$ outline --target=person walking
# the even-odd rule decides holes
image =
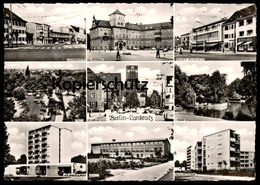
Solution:
[[[119,61],[121,60],[120,53],[118,49],[117,51],[116,60]]]
[[[156,54],[156,58],[160,58],[160,51],[161,50],[157,49]]]
[[[180,47],[180,55],[182,55],[182,47]]]

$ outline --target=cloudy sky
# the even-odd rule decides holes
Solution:
[[[174,23],[175,23],[174,27],[175,31],[175,36],[179,36],[186,33],[190,32],[192,29],[203,25],[200,23],[195,22],[197,21],[204,23],[202,24],[207,24],[216,21],[220,20],[220,19],[225,17],[229,18],[235,11],[239,10],[251,5],[252,4],[215,4],[211,3],[207,4],[189,4],[186,3],[182,4],[178,4],[174,5],[176,6],[174,11],[175,15]]]
[[[125,123],[108,123],[104,124],[100,123],[89,123],[88,126],[88,139],[89,137],[87,151],[90,152],[91,150],[91,143],[110,142],[113,140],[111,139],[116,139],[116,141],[127,141],[143,139],[167,138],[169,138],[171,133],[168,129],[169,128],[173,128],[172,123],[168,123],[165,122],[161,123],[137,123],[133,124]],[[171,144],[171,152],[173,152],[173,140],[169,140]]]
[[[126,65],[138,65],[138,77],[139,81],[149,81],[147,85],[147,86],[149,88],[148,92],[148,96],[153,90],[153,89],[159,91],[157,92],[161,92],[161,88],[160,84],[162,83],[162,80],[156,80],[157,76],[155,75],[162,73],[164,74],[173,76],[173,67],[172,69],[173,65],[168,63],[164,64],[160,62],[132,62],[131,60],[131,64],[117,63],[102,63],[104,64],[96,63],[88,63],[87,65],[93,72],[98,73],[102,72],[105,73],[121,73],[121,80],[125,82],[126,76]]]
[[[36,129],[45,126],[49,125],[49,123],[32,123],[26,122],[28,123],[6,123],[8,133],[9,133],[8,143],[9,143],[11,150],[11,154],[15,156],[16,160],[19,159],[22,154],[26,154],[27,156],[27,132],[30,130]],[[85,124],[77,123],[62,123],[60,124],[56,123],[52,123],[52,125],[54,125],[58,127],[64,127],[69,129],[73,131],[72,132],[71,143],[68,143],[68,147],[72,148],[71,149],[72,157],[79,155],[85,155],[86,153],[86,133]]]
[[[4,68],[7,69],[26,69],[27,66],[29,66],[29,69],[73,69],[77,70],[82,69],[80,70],[86,69],[86,65],[85,62],[75,62],[71,63],[65,62],[53,62],[55,63],[49,62],[14,62],[8,63],[10,62],[6,62]]]
[[[92,21],[93,16],[95,15],[96,19],[109,20],[109,15],[118,8],[120,11],[126,15],[126,22],[137,23],[150,23],[165,22],[169,22],[171,17],[173,13],[173,7],[170,6],[170,4],[163,3],[135,4],[137,3],[129,4],[120,4],[116,3],[112,4],[98,3],[94,3],[86,4],[88,3],[72,4],[27,4],[29,3],[23,4],[13,3],[12,8],[13,12],[22,18],[27,21],[44,23],[49,24],[55,27],[60,26],[69,25],[73,25],[81,27],[85,27],[84,17],[86,20],[87,33],[91,27]],[[4,4],[4,7],[10,8],[10,4]]]
[[[190,62],[175,62],[176,65],[180,66],[182,72],[184,72],[188,75],[203,74],[209,74],[211,75],[214,71],[219,70],[221,74],[222,73],[227,74],[227,78],[226,80],[227,86],[237,78],[241,78],[240,79],[244,76],[242,72],[243,68],[240,66],[240,62],[234,61],[226,62],[219,61],[215,62],[202,62],[192,61]]]
[[[254,151],[255,143],[255,122],[242,122],[224,121],[222,122],[209,122],[211,123],[205,122],[176,122],[175,125],[174,129],[175,133],[175,150],[177,154],[176,153],[175,159],[181,161],[186,160],[186,150],[191,144],[193,148],[194,148],[197,141],[201,141],[202,137],[220,131],[227,129],[232,129],[236,131],[236,133],[240,134],[240,146],[241,151],[243,150],[250,151]]]

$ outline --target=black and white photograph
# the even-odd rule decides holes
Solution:
[[[174,16],[175,54],[175,60],[256,60],[256,44],[257,40],[256,19],[256,4],[215,4],[211,3],[203,4],[190,4],[186,3],[180,4],[176,3],[175,6]]]
[[[6,152],[5,171],[5,180],[10,181],[52,181],[56,180],[63,181],[86,181],[86,126],[82,123],[73,124],[67,123],[53,123],[49,124],[45,123],[7,123],[5,127],[6,142],[5,146],[7,150]]]
[[[116,123],[105,124],[99,123],[88,123],[88,145],[87,149],[88,153],[88,180],[91,181],[98,181],[96,180],[105,181],[174,181],[173,162],[173,146],[174,140],[173,123],[162,123],[158,122],[156,123],[138,123],[140,124]]]
[[[162,61],[173,60],[173,3],[134,3],[130,4],[122,3],[107,4],[103,3],[88,3],[88,13],[86,16],[86,26],[88,42],[87,57],[87,61],[158,61],[156,60]]]
[[[222,122],[176,122],[174,127],[175,135],[175,148],[176,154],[174,155],[175,171],[175,181],[251,181],[255,180],[256,174],[255,167],[256,163],[255,154],[255,122],[230,122],[224,121]]]
[[[86,61],[86,26],[85,19],[87,12],[87,4],[64,4],[60,3],[56,4],[31,4],[25,3],[21,4],[17,3],[12,3],[8,4],[6,3],[3,10],[4,20],[4,31],[3,35],[4,55],[5,61],[70,61],[75,60]]]
[[[29,121],[58,122],[69,121],[73,122],[77,121],[81,122],[86,121],[86,90],[85,92],[86,77],[85,62],[81,63],[77,62],[67,63],[68,62],[57,63],[21,62],[11,62],[5,64],[4,75],[4,120],[10,122],[24,121],[23,122]]]
[[[240,121],[254,121],[256,118],[256,104],[257,102],[256,97],[257,93],[256,84],[256,61],[231,61],[227,63],[226,61],[209,62],[199,62],[195,61],[191,62],[175,62],[175,121],[221,121],[225,120]]]
[[[173,121],[174,98],[173,91],[173,62],[152,62],[120,63],[111,62],[102,64],[97,62],[93,63],[88,62],[87,67],[87,121],[105,121],[120,122],[125,121],[134,122],[139,121],[143,122],[166,121]]]

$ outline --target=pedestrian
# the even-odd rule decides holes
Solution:
[[[156,54],[156,58],[160,58],[160,51],[161,50],[157,49]]]
[[[190,47],[190,53],[192,53],[192,47]]]
[[[119,50],[117,50],[117,54],[116,57],[117,61],[118,61],[122,60],[120,58],[120,54]]]
[[[182,47],[180,47],[180,55],[182,55]]]
[[[222,52],[224,53],[224,48],[223,46]]]

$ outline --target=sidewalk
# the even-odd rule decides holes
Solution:
[[[232,54],[237,55],[256,55],[256,52],[236,52],[236,53],[229,51],[225,51],[224,53],[221,51],[206,51],[208,52],[203,51],[199,51],[193,50],[192,53],[189,52],[191,51],[187,50],[183,50],[182,52],[184,53],[197,54],[195,53],[202,54],[208,54],[206,53],[211,54],[219,54],[223,55],[224,54],[228,55]],[[179,51],[174,52],[177,54],[179,54]]]
[[[127,171],[124,173],[119,173],[118,175],[107,178],[105,181],[157,181],[168,173],[170,169],[173,169],[173,161],[169,161],[169,162],[153,166],[144,168],[137,170],[131,171]]]

